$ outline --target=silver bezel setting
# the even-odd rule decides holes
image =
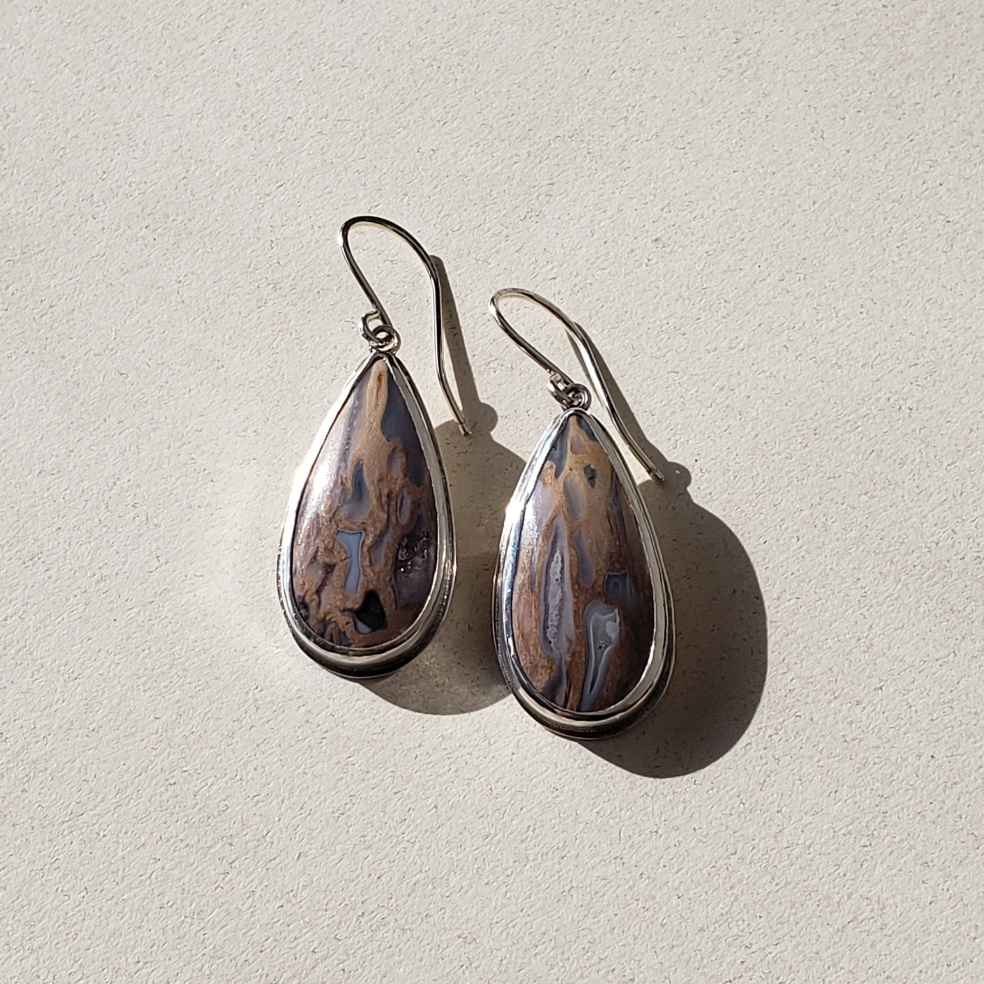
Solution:
[[[400,361],[391,351],[374,351],[363,361],[325,417],[309,450],[296,474],[288,502],[278,556],[278,595],[285,618],[297,644],[308,656],[334,672],[347,677],[362,678],[388,674],[412,659],[426,646],[443,621],[450,599],[456,567],[453,525],[446,477],[433,429],[415,385]],[[389,643],[372,647],[338,646],[316,635],[302,618],[294,602],[291,586],[292,547],[298,511],[303,491],[328,433],[362,374],[378,359],[384,359],[406,403],[417,431],[434,490],[437,516],[437,562],[430,592],[420,615],[401,636]]]
[[[596,418],[580,409],[572,408],[561,413],[541,437],[526,465],[507,508],[494,584],[493,624],[497,654],[503,674],[514,695],[527,712],[548,729],[568,738],[602,738],[621,731],[637,721],[653,707],[666,690],[672,671],[675,651],[673,609],[669,583],[656,537],[647,511],[623,457],[607,431]],[[566,710],[544,699],[530,684],[519,662],[512,625],[512,598],[523,514],[548,453],[565,422],[575,413],[586,417],[612,462],[638,524],[653,583],[654,635],[646,668],[637,685],[618,703],[601,711],[581,712]]]

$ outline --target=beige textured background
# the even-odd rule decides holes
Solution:
[[[978,3],[544,2],[4,3],[0,9],[2,124],[0,757],[0,981],[214,981],[977,982],[984,978],[982,828],[982,314],[984,16]],[[676,467],[666,489],[647,489],[679,607],[680,670],[657,716],[625,739],[589,748],[547,735],[505,693],[491,655],[487,592],[503,507],[522,461],[554,413],[541,373],[496,331],[483,310],[493,289],[514,284],[544,292],[593,333],[647,436]],[[406,337],[405,356],[439,428],[461,537],[460,580],[451,617],[426,655],[388,680],[365,686],[332,677],[290,642],[274,593],[275,550],[290,478],[323,413],[363,356],[355,324],[366,307],[332,240],[344,217],[373,211],[405,224],[446,264],[458,303],[473,440],[457,438],[432,375],[425,282],[409,253],[383,234],[359,237],[360,255]],[[561,339],[525,312],[520,322],[571,366]]]

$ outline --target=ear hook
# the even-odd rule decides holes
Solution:
[[[348,238],[352,228],[361,224],[378,226],[396,235],[409,245],[424,264],[431,284],[434,315],[434,344],[436,371],[442,391],[461,432],[465,437],[471,433],[461,408],[453,397],[444,368],[444,349],[440,279],[432,259],[415,237],[395,223],[379,217],[364,215],[351,218],[344,222],[338,233],[339,246],[350,269],[372,306],[372,310],[361,318],[361,332],[374,350],[395,352],[400,346],[400,336],[392,325],[383,306],[354,258]]]
[[[660,483],[665,478],[626,427],[612,399],[599,368],[600,359],[596,349],[583,328],[573,321],[556,306],[541,296],[519,288],[508,288],[496,292],[489,301],[489,312],[500,327],[527,355],[549,373],[552,395],[566,409],[577,407],[586,410],[590,404],[590,394],[586,387],[574,381],[519,334],[506,319],[499,308],[499,302],[506,298],[519,298],[539,305],[559,320],[564,326],[572,346],[586,368],[593,387],[600,397],[618,432],[648,473]]]

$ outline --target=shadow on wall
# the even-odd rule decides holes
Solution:
[[[741,738],[755,715],[764,687],[767,669],[767,635],[764,603],[752,563],[735,534],[719,519],[693,502],[686,488],[690,476],[680,465],[660,464],[666,479],[660,486],[650,480],[640,487],[660,544],[673,597],[676,626],[676,664],[667,692],[651,713],[637,726],[614,738],[583,743],[588,750],[633,773],[654,777],[673,777],[700,771],[728,752]]]
[[[629,431],[663,474],[665,482],[646,481],[639,487],[660,544],[673,598],[676,627],[676,666],[665,696],[644,720],[620,736],[584,744],[588,750],[631,772],[652,777],[674,777],[699,771],[726,754],[740,740],[754,717],[764,689],[767,672],[767,625],[763,596],[751,561],[736,535],[720,519],[693,502],[687,490],[692,478],[686,468],[668,461],[645,436],[609,370],[599,356],[601,374]]]
[[[649,716],[621,736],[582,744],[587,750],[634,774],[664,778],[689,774],[705,768],[733,748],[751,724],[763,692],[767,669],[767,633],[764,603],[752,563],[737,537],[722,521],[693,502],[689,494],[690,474],[681,466],[668,462],[643,434],[606,366],[600,369],[627,427],[665,475],[665,483],[645,482],[640,488],[659,540],[673,596],[676,622],[676,666],[666,694]],[[466,418],[473,426],[473,434],[465,439],[451,421],[437,427],[437,437],[448,478],[455,513],[458,565],[456,585],[446,621],[428,649],[392,677],[364,682],[365,687],[387,701],[420,713],[453,714],[479,710],[509,695],[497,663],[491,625],[491,598],[502,520],[525,461],[491,438],[498,417],[492,407],[480,402],[465,350],[453,297],[441,261],[434,257],[442,280],[446,345]],[[515,706],[516,727],[539,727]]]

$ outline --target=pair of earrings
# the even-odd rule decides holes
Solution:
[[[516,297],[541,306],[561,321],[619,433],[650,474],[660,482],[662,476],[623,424],[603,379],[598,356],[585,331],[546,299],[522,289],[499,290],[490,300],[490,314],[507,335],[549,374],[551,393],[563,408],[533,450],[507,509],[495,578],[493,624],[496,651],[505,679],[524,709],[550,730],[571,738],[604,737],[631,725],[656,703],[667,687],[674,656],[673,610],[668,580],[650,519],[623,457],[603,425],[588,412],[592,396],[519,335],[502,314],[499,301]],[[310,657],[343,676],[361,678],[388,674],[423,650],[442,622],[450,600],[456,567],[452,514],[444,469],[431,423],[413,381],[396,354],[401,339],[351,253],[348,234],[355,225],[371,223],[396,234],[412,248],[426,267],[433,291],[435,356],[440,386],[463,435],[469,431],[444,374],[441,282],[433,260],[413,236],[389,220],[362,215],[345,222],[338,235],[343,256],[373,308],[360,322],[371,353],[327,415],[297,475],[289,501],[278,558],[278,586],[282,609],[296,642]]]

